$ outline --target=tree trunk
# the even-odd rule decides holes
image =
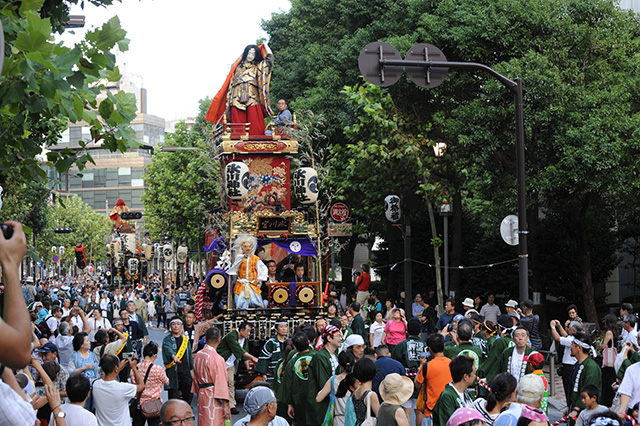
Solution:
[[[586,220],[586,213],[588,201],[582,203],[576,201],[572,210],[572,217],[576,232],[577,253],[578,269],[581,277],[584,302],[587,321],[595,323],[597,330],[599,327],[595,303],[594,288],[591,272],[591,255],[590,248],[587,237]]]
[[[438,301],[439,311],[444,313],[444,301],[443,294],[442,279],[440,259],[439,244],[434,241],[433,245],[435,264],[436,283],[437,287],[436,290]],[[435,240],[438,239],[438,235],[436,226],[435,217],[432,204],[428,197],[426,199],[428,210],[432,234],[432,238]]]
[[[450,270],[450,283],[449,290],[455,291],[457,297],[460,297],[462,288],[462,271],[456,267],[462,264],[463,244],[463,240],[462,236],[463,232],[462,225],[463,221],[462,206],[462,199],[459,187],[456,187],[454,192],[453,203],[452,228],[450,231],[451,235],[450,258],[450,263],[449,267],[455,267]],[[449,295],[445,295],[445,299],[449,297]]]
[[[357,244],[358,238],[357,234],[349,238],[347,246],[340,252],[340,262],[342,273],[342,285],[347,287],[348,292],[353,292],[352,268],[354,257],[354,251]]]

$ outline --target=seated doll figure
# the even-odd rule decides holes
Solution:
[[[235,260],[227,272],[230,275],[237,275],[234,290],[234,300],[235,308],[242,309],[252,307],[263,307],[263,301],[261,295],[260,284],[268,280],[268,269],[266,266],[255,253],[257,246],[257,239],[251,235],[245,234],[239,235],[234,243],[234,250],[236,254]]]

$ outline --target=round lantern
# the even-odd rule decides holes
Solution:
[[[228,197],[232,200],[242,200],[248,194],[249,188],[249,168],[245,163],[238,161],[228,163],[225,169],[225,186]]]
[[[187,259],[188,255],[188,249],[186,245],[183,244],[178,247],[176,254],[176,258],[178,263],[185,263]]]
[[[172,244],[165,244],[162,249],[163,256],[165,261],[171,261],[173,258],[174,252]]]
[[[293,175],[293,190],[298,200],[303,204],[311,204],[316,202],[318,197],[318,178],[317,173],[313,168],[307,167],[296,169]]]
[[[138,272],[139,263],[138,259],[134,258],[130,258],[128,261],[128,270],[129,274],[133,276],[137,274]]]
[[[388,221],[395,223],[399,221],[401,217],[400,197],[396,195],[388,195],[385,199],[385,215]]]

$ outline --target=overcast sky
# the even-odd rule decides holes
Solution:
[[[97,8],[88,4],[83,11],[78,7],[72,9],[72,14],[86,15],[85,29],[74,29],[76,36],[66,35],[62,39],[69,45],[89,29],[100,26],[117,14],[130,40],[129,50],[124,54],[121,72],[140,76],[147,91],[148,113],[170,120],[196,115],[199,100],[207,96],[213,97],[223,83],[232,62],[240,56],[245,46],[254,43],[260,37],[266,37],[260,26],[261,20],[270,18],[273,12],[290,10],[290,0],[250,0],[228,1],[202,0],[124,0],[106,8]],[[277,62],[277,52],[273,53]]]

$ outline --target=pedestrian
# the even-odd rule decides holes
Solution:
[[[369,298],[369,289],[371,280],[370,269],[369,265],[363,263],[360,268],[360,273],[356,281],[357,297],[356,301],[361,307],[365,305]],[[364,312],[361,317],[364,321]]]
[[[349,306],[349,311],[352,315],[352,319],[349,326],[352,330],[354,334],[358,334],[363,338],[368,337],[365,333],[365,327],[364,320],[362,315],[360,315],[361,311],[361,307],[362,305],[358,302],[354,302]]]
[[[456,316],[455,307],[455,300],[450,298],[445,303],[445,311],[440,316],[436,325],[436,330],[439,332],[445,332],[448,326],[452,323],[455,316]]]
[[[458,408],[470,408],[473,403],[472,399],[467,392],[467,388],[473,384],[476,378],[476,372],[473,366],[473,360],[466,356],[459,356],[452,359],[449,366],[452,378],[452,382],[446,385],[444,390],[440,395],[433,409],[433,426],[446,426],[448,420]]]
[[[287,415],[292,419],[296,425],[307,425],[306,409],[307,407],[307,395],[310,390],[309,383],[309,366],[312,359],[316,352],[310,345],[309,337],[305,333],[300,331],[295,333],[292,339],[293,344],[296,352],[292,351],[292,355],[283,368],[282,393],[282,401],[287,407]]]
[[[614,365],[617,354],[616,343],[618,340],[618,332],[617,319],[615,315],[610,313],[604,317],[604,324],[605,334],[599,349],[603,351],[602,378],[602,388],[601,400],[604,406],[610,407],[615,396],[615,392],[612,387],[616,380],[616,373]]]
[[[369,342],[371,349],[377,348],[382,342],[382,338],[384,333],[385,325],[386,325],[383,319],[383,315],[381,311],[377,311],[375,315],[374,321],[371,325],[369,329],[370,332],[369,337]]]
[[[500,359],[500,372],[508,372],[514,376],[518,382],[527,373],[527,361],[524,359],[533,351],[531,347],[527,345],[528,337],[529,339],[528,331],[522,327],[518,327],[513,333],[513,341],[516,345],[513,347],[507,347],[502,353]]]
[[[552,334],[556,342],[563,348],[562,355],[562,360],[560,369],[567,406],[570,404],[569,396],[571,379],[577,359],[572,354],[570,349],[573,342],[573,335],[578,332],[582,332],[582,325],[577,322],[570,323],[566,330],[563,329],[558,320],[552,320],[550,324]]]
[[[402,363],[405,369],[406,375],[412,378],[415,378],[421,365],[421,356],[427,349],[426,343],[421,340],[419,336],[421,325],[420,319],[416,318],[411,318],[408,323],[407,327],[408,333],[408,337],[397,345],[392,352],[392,358]],[[417,409],[416,405],[418,394],[417,388],[409,400],[405,402],[403,406],[408,417],[410,417],[412,409],[416,411],[417,423],[422,423],[422,411]]]
[[[77,334],[73,338],[73,351],[68,366],[68,370],[71,374],[76,373],[81,373],[86,376],[89,380],[93,381],[99,377],[98,372],[98,368],[99,362],[95,354],[91,350],[91,345],[87,333],[82,332]]]
[[[136,367],[137,360],[125,360],[121,361],[115,356],[110,354],[104,356],[100,364],[104,375],[93,383],[92,392],[92,397],[95,407],[95,412],[97,420],[99,426],[131,426],[131,418],[129,408],[129,403],[130,399],[135,397],[138,393],[143,391],[145,386],[143,380],[140,376]],[[116,380],[120,371],[125,365],[129,365],[135,377],[135,384],[119,382]]]
[[[66,393],[70,403],[61,405],[60,410],[65,413],[64,420],[70,425],[74,425],[97,426],[97,420],[95,415],[84,408],[85,402],[89,398],[91,383],[84,375],[76,374],[68,378],[66,385]],[[52,412],[49,423],[53,425],[56,418]]]
[[[238,325],[237,330],[233,330],[223,337],[216,351],[225,359],[227,369],[230,404],[230,412],[234,415],[239,414],[239,410],[236,408],[235,389],[235,382],[236,362],[244,361],[248,368],[248,362],[258,363],[258,359],[248,352],[248,340],[251,334],[251,326],[247,321],[243,321]]]
[[[150,418],[144,415],[141,407],[152,402],[156,402],[160,405],[162,405],[161,395],[162,391],[162,386],[169,384],[169,379],[161,366],[155,364],[158,352],[158,345],[154,342],[149,342],[143,349],[144,360],[137,365],[138,375],[142,377],[145,387],[139,397],[138,403],[134,409],[133,420],[133,426],[143,426],[146,424],[149,426],[158,426],[160,422],[160,415]],[[136,380],[134,371],[132,369],[130,378],[132,383]]]
[[[495,294],[490,293],[487,297],[487,302],[480,310],[480,315],[485,319],[483,320],[489,321],[493,323],[497,323],[497,318],[501,315],[501,311],[499,307],[495,303]]]
[[[170,399],[181,399],[190,404],[192,400],[191,388],[192,386],[192,379],[191,372],[193,368],[193,356],[188,337],[184,335],[182,321],[175,317],[170,323],[171,333],[164,337],[162,346],[163,362],[166,369],[166,374],[169,379],[169,384],[165,386]]]
[[[333,425],[336,426],[344,426],[345,419],[346,391],[341,393],[341,397],[336,397],[336,393],[340,387],[342,382],[346,377],[352,371],[356,361],[352,353],[348,352],[341,352],[338,357],[341,373],[334,375],[327,381],[322,389],[316,394],[316,401],[320,402],[326,398],[329,395],[334,402]]]
[[[473,408],[482,415],[487,426],[492,426],[497,418],[503,410],[516,400],[516,396],[517,382],[513,376],[509,373],[499,373],[490,384],[491,391],[487,395],[487,399],[479,398],[474,401]]]
[[[288,334],[288,324],[287,320],[282,318],[275,321],[274,325],[275,329],[275,336],[270,338],[263,346],[255,371],[263,376],[263,381],[267,381],[273,384],[275,372],[274,368],[282,357],[284,343]]]
[[[258,385],[250,389],[245,398],[243,407],[248,414],[246,417],[236,422],[233,426],[267,425],[272,426],[288,426],[287,422],[284,418],[277,416],[277,400],[272,390],[268,386]]]
[[[221,339],[220,331],[216,327],[211,327],[205,333],[205,347],[194,356],[194,379],[191,391],[197,395],[198,405],[198,426],[224,426],[226,420],[231,420],[227,371],[225,360],[217,353],[216,349],[220,343]]]
[[[520,325],[528,331],[531,342],[531,346],[533,350],[538,351],[542,349],[542,341],[539,332],[539,322],[540,320],[538,315],[533,314],[534,303],[528,299],[524,301],[523,300],[522,305],[524,309],[524,315],[520,317]]]
[[[318,392],[337,369],[339,365],[337,358],[335,354],[342,343],[342,336],[339,329],[332,325],[327,325],[322,332],[322,338],[324,343],[323,348],[314,355],[309,364],[309,383],[307,399],[308,403],[306,415],[306,423],[310,426],[320,426],[323,422],[329,403],[329,397],[320,402],[316,402],[315,398]]]
[[[426,353],[421,353],[421,366],[415,380],[415,386],[418,391],[418,398],[416,404],[416,408],[421,409],[423,416],[422,426],[430,426],[433,424],[432,413],[439,396],[445,388],[446,385],[452,381],[450,366],[451,360],[444,356],[444,339],[441,334],[435,333],[427,337],[427,344],[430,354]],[[431,355],[431,359],[427,361],[427,355]]]
[[[602,384],[601,370],[600,367],[590,355],[592,349],[591,340],[585,333],[575,333],[571,347],[571,352],[577,361],[571,381],[569,399],[570,403],[566,411],[571,411],[570,417],[577,417],[578,411],[585,408],[580,396],[581,389],[590,384],[596,386],[599,391]]]
[[[585,406],[585,409],[580,411],[578,418],[576,419],[575,426],[585,426],[589,425],[592,418],[598,415],[609,411],[607,407],[598,403],[599,391],[594,385],[587,385],[581,389],[581,397],[582,401]]]
[[[353,412],[348,406],[346,409],[345,420],[346,424],[351,424],[351,419],[355,414],[355,426],[360,426],[368,416],[376,417],[380,406],[378,395],[372,391],[372,381],[377,372],[375,363],[370,358],[364,358],[355,363],[354,370],[355,377],[360,383],[360,385],[351,396],[351,400],[353,407]]]
[[[381,425],[400,426],[410,426],[410,419],[401,407],[411,398],[414,388],[413,382],[410,378],[401,376],[395,373],[387,376],[382,382],[380,388],[380,393],[384,402],[380,406],[377,413],[377,420]]]
[[[382,337],[381,342],[387,346],[392,353],[396,346],[396,345],[405,340],[407,329],[407,325],[403,309],[399,308],[394,308],[392,311],[392,318],[386,323],[384,332]]]
[[[161,425],[164,426],[189,425],[195,423],[195,416],[190,405],[184,401],[179,399],[171,399],[166,402],[163,405],[160,412]]]
[[[516,402],[512,402],[509,406],[507,410],[503,411],[496,419],[493,426],[511,426],[516,425],[521,417],[526,406],[537,408],[540,406],[544,391],[544,383],[540,377],[532,374],[528,374],[523,377],[518,384]]]

